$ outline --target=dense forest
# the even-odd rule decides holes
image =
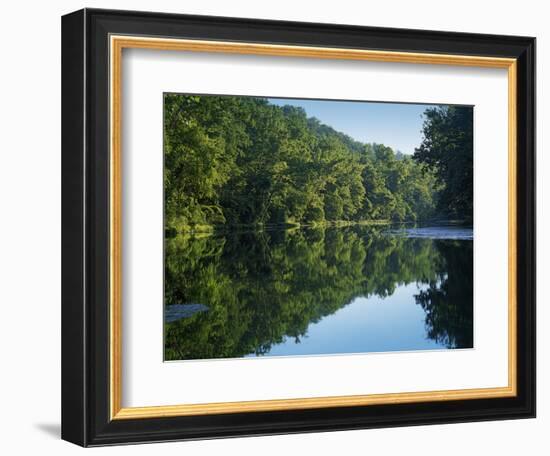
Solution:
[[[211,231],[215,226],[324,225],[337,223],[422,221],[436,218],[472,221],[473,187],[472,152],[472,107],[443,107],[426,109],[423,129],[424,139],[411,158],[381,144],[363,144],[307,115],[303,109],[289,105],[281,107],[270,104],[267,99],[248,97],[166,94],[164,100],[164,176],[166,229],[168,233]]]
[[[426,164],[436,175],[439,186],[437,192],[437,211],[444,217],[472,222],[473,216],[473,109],[469,107],[453,107],[428,108],[424,113],[425,121],[423,127],[423,141],[416,150],[413,158],[418,162]]]

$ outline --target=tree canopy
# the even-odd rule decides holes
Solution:
[[[425,120],[423,127],[424,140],[415,151],[414,158],[417,162],[426,164],[434,172],[440,187],[438,197],[437,209],[444,217],[473,221],[473,111],[472,107],[450,106],[439,106],[441,107],[427,109],[424,114]]]
[[[203,96],[166,94],[164,101],[164,172],[166,227],[168,231],[175,233],[191,228],[195,231],[208,230],[215,226],[288,224],[316,225],[337,222],[380,221],[414,221],[425,220],[436,215],[436,210],[448,203],[438,205],[440,187],[449,194],[453,187],[441,184],[442,172],[439,163],[425,159],[422,151],[414,159],[381,144],[363,144],[306,115],[303,109],[292,106],[276,106],[261,98],[230,96]],[[424,133],[432,134],[425,126]]]

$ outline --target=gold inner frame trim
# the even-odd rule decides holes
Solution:
[[[111,35],[110,41],[110,273],[110,419],[133,419],[266,411],[423,402],[511,397],[517,395],[517,154],[517,63],[516,59],[478,56],[399,52],[323,47],[298,46],[219,41],[193,40]],[[122,115],[122,51],[129,48],[168,51],[185,51],[276,56],[325,59],[351,60],[496,68],[508,69],[508,182],[509,186],[508,203],[508,385],[504,387],[342,396],[176,405],[139,407],[122,407],[122,254],[122,150],[121,137]]]

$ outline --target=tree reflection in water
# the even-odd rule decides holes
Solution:
[[[385,233],[373,227],[354,226],[308,229],[282,229],[257,232],[234,232],[205,236],[181,236],[166,239],[165,276],[165,305],[180,304],[201,304],[209,309],[165,324],[165,360],[225,358],[241,357],[248,354],[267,355],[273,346],[291,338],[298,342],[306,335],[310,325],[328,317],[358,297],[390,297],[398,287],[412,283],[423,285],[412,299],[424,310],[426,336],[445,348],[468,348],[473,346],[473,242],[468,240],[414,239]]]

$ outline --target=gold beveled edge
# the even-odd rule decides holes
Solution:
[[[111,39],[113,44],[120,48],[130,48],[218,53],[245,54],[331,59],[344,60],[364,60],[386,62],[430,64],[502,68],[508,68],[516,59],[508,58],[427,53],[387,51],[341,48],[289,45],[267,44],[240,42],[162,38],[116,35],[112,35]]]
[[[121,318],[122,310],[122,257],[121,253],[122,245],[122,182],[121,175],[122,165],[121,132],[121,67],[122,49],[115,40],[111,40],[110,53],[110,87],[109,91],[110,103],[110,215],[110,304],[109,308],[110,326],[110,415],[112,420],[121,409],[122,367],[122,340],[121,336],[122,322]]]
[[[166,417],[235,413],[273,411],[295,409],[305,409],[371,405],[384,404],[410,403],[426,401],[444,401],[464,399],[477,399],[495,397],[508,397],[516,395],[509,386],[499,388],[452,390],[423,392],[341,396],[294,399],[247,401],[165,406],[135,407],[120,409],[113,419],[157,418]]]
[[[512,388],[515,397],[517,393],[517,153],[517,60],[508,67],[508,326],[508,385]]]
[[[122,419],[168,417],[246,412],[320,408],[384,404],[508,397],[517,396],[517,337],[516,330],[517,318],[516,259],[517,213],[516,205],[517,159],[516,126],[517,112],[517,59],[475,56],[413,53],[264,44],[124,36],[111,35],[110,40],[110,88],[111,190],[110,211],[111,219],[110,268],[111,289],[110,298],[110,419]],[[123,48],[128,48],[279,56],[424,64],[503,68],[508,69],[508,129],[509,180],[508,272],[509,278],[508,301],[508,387],[503,387],[418,392],[271,400],[122,408],[121,401],[122,370],[121,361],[121,297],[122,290],[121,221],[122,215],[121,196],[121,61]]]

